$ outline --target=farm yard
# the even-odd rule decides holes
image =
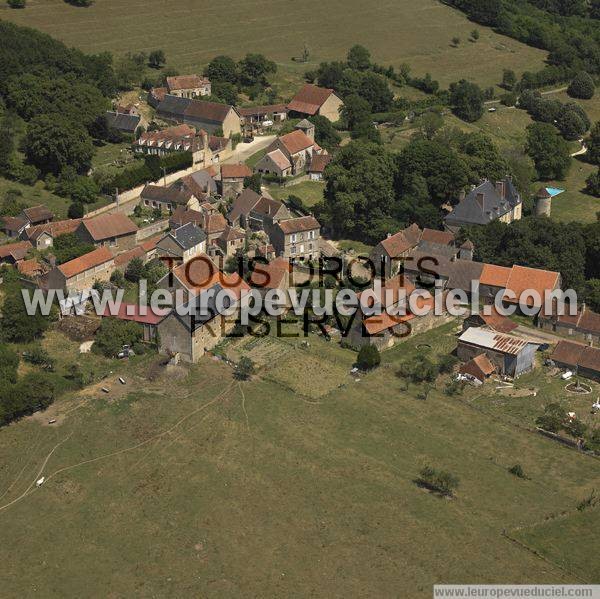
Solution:
[[[376,10],[356,0],[331,0],[324,11],[323,3],[313,0],[299,4],[283,3],[279,0],[265,0],[261,3],[239,0],[225,4],[193,0],[176,5],[155,0],[147,2],[127,3],[122,0],[104,0],[85,8],[74,7],[60,0],[31,0],[24,10],[16,11],[4,6],[0,10],[0,17],[44,31],[66,43],[88,52],[149,52],[160,47],[166,52],[168,66],[181,72],[199,70],[216,55],[228,54],[238,59],[248,52],[260,52],[277,62],[280,69],[278,88],[283,95],[291,95],[301,81],[303,72],[327,60],[342,59],[351,43],[360,43],[371,49],[375,60],[398,67],[403,62],[410,64],[415,75],[429,72],[444,85],[463,77],[474,80],[483,85],[495,85],[500,81],[504,67],[519,72],[541,68],[546,53],[497,34],[490,29],[478,26],[482,35],[476,44],[467,41],[474,26],[464,15],[437,1],[386,0],[378,3]],[[309,63],[294,62],[291,58],[300,56],[306,42],[310,50]],[[451,39],[456,36],[464,41],[458,48],[451,47]]]
[[[493,387],[486,387],[487,399],[475,388],[459,399],[443,394],[444,380],[429,388],[423,400],[423,384],[408,384],[396,374],[401,363],[424,351],[432,360],[454,347],[457,325],[453,323],[407,341],[384,353],[382,367],[356,381],[349,371],[356,354],[312,334],[305,339],[245,338],[226,346],[226,353],[253,356],[259,370],[250,382],[237,382],[224,361],[207,359],[192,367],[164,367],[150,378],[151,357],[136,357],[125,367],[125,385],[118,384],[116,372],[104,379],[108,394],[95,385],[61,399],[50,410],[7,427],[0,436],[0,450],[6,458],[0,470],[0,517],[3,533],[1,578],[4,597],[28,596],[43,588],[45,597],[84,596],[92,588],[100,594],[233,596],[280,595],[345,597],[358,595],[430,597],[432,583],[460,580],[483,583],[503,580],[509,570],[512,583],[594,581],[592,557],[598,553],[598,535],[581,533],[581,520],[596,522],[598,511],[578,512],[576,508],[599,484],[598,461],[523,429],[495,402]],[[455,499],[441,499],[419,488],[413,481],[425,464],[447,469],[461,479]],[[70,355],[78,345],[54,333],[46,347]],[[519,462],[528,477],[520,480],[506,470]],[[44,466],[45,484],[39,488],[29,488]],[[559,514],[570,525],[557,527],[548,517]],[[293,361],[301,365],[293,381],[289,369]],[[50,416],[62,415],[56,424],[47,425]]]

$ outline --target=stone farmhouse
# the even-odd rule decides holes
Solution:
[[[27,228],[34,226],[51,222],[54,218],[54,214],[44,205],[39,205],[26,208],[17,216],[2,216],[0,229],[10,238],[20,237]]]
[[[113,254],[108,247],[100,247],[95,250],[84,255],[53,268],[40,283],[41,288],[63,290],[67,292],[76,291],[82,291],[91,288],[95,281],[108,281],[115,267]]]
[[[550,357],[557,366],[575,371],[580,375],[593,380],[600,381],[600,348],[592,347],[582,344],[565,340],[561,340],[557,345]]]
[[[286,104],[277,104],[240,108],[237,109],[241,117],[244,134],[249,135],[257,132],[261,132],[265,126],[265,122],[274,124],[282,122],[287,119],[288,111]]]
[[[299,115],[302,116],[311,116],[318,115],[323,116],[333,122],[339,121],[340,116],[340,112],[343,102],[332,89],[324,88],[310,84],[306,84],[297,93],[289,103],[287,107],[291,116]]]
[[[37,250],[44,250],[54,245],[54,239],[62,235],[75,232],[83,219],[67,219],[69,220],[55,221],[26,228],[21,234],[21,239],[27,240],[32,243]]]
[[[135,136],[139,129],[146,125],[140,114],[123,113],[116,111],[107,111],[105,114],[105,119],[108,129],[113,129],[118,131],[127,135]]]
[[[166,84],[167,92],[172,95],[183,98],[193,99],[198,97],[211,95],[211,84],[209,79],[195,74],[191,75],[172,76],[166,78]]]
[[[157,104],[157,116],[167,121],[173,121],[177,123],[183,123],[206,131],[210,134],[214,134],[218,130],[222,130],[224,138],[236,134],[241,134],[241,121],[240,116],[236,109],[232,106],[206,101],[189,99],[176,96],[167,93],[162,101]]]
[[[558,315],[552,312],[546,314],[543,309],[538,315],[537,320],[537,325],[544,330],[554,332],[572,337],[577,340],[596,346],[600,345],[600,314],[592,311],[584,304],[578,308],[577,313],[573,316],[569,314],[562,315]]]
[[[330,155],[324,154],[316,154],[318,155],[313,155],[310,163],[306,170],[307,174],[308,174],[310,179],[314,181],[319,181],[323,180],[324,176],[325,169],[332,159]]]
[[[137,234],[138,228],[124,213],[116,213],[112,214],[104,214],[88,219],[83,219],[76,230],[76,235],[84,242],[90,243],[98,247],[108,247],[113,254],[115,254],[132,249],[137,243]]]
[[[172,212],[179,208],[196,210],[199,206],[199,200],[189,190],[179,189],[173,186],[166,187],[155,185],[146,185],[140,195],[141,203],[146,207],[155,209],[159,208],[164,212]]]
[[[32,244],[28,241],[21,241],[0,246],[0,264],[9,264],[14,265],[22,261],[33,248]]]
[[[495,183],[486,180],[472,190],[465,196],[460,198],[459,202],[449,214],[444,218],[444,225],[449,230],[455,232],[464,226],[477,225],[484,225],[496,219],[506,223],[510,223],[521,219],[522,213],[522,199],[511,179],[508,177]]]
[[[255,171],[265,174],[274,174],[281,177],[299,174],[309,167],[313,157],[325,152],[314,142],[314,138],[300,128],[296,128],[295,130],[274,140],[268,147],[265,156],[255,165]],[[314,137],[314,129],[309,129],[312,133]]]

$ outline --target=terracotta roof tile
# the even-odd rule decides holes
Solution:
[[[243,178],[248,177],[252,175],[252,170],[245,164],[221,164],[221,179],[232,178]]]
[[[155,325],[159,323],[171,312],[171,308],[153,308],[149,306],[144,306],[146,314],[142,314],[141,306],[131,303],[121,302],[116,314],[110,314],[110,306],[106,306],[103,317],[113,317],[121,320],[138,322],[142,324]]]
[[[124,213],[115,213],[113,214],[104,214],[88,219],[84,219],[81,224],[88,232],[95,241],[99,241],[115,237],[136,233],[138,228]]]
[[[510,268],[489,264],[484,264],[480,279],[480,284],[494,287],[505,288],[512,270]]]
[[[286,234],[296,233],[318,229],[320,231],[320,225],[317,219],[312,216],[306,216],[289,219],[284,221],[280,221],[278,225],[282,231]]]
[[[46,220],[50,220],[54,218],[54,214],[44,205],[40,205],[32,207],[23,209],[23,213],[26,217],[32,224],[36,224]]]
[[[436,243],[444,245],[449,245],[453,243],[455,239],[454,234],[450,232],[430,229],[428,228],[424,228],[422,233],[421,240],[424,241]]]
[[[113,260],[112,252],[106,247],[101,247],[84,255],[58,266],[58,268],[67,279],[82,273],[92,268]]]
[[[311,84],[307,84],[300,89],[288,105],[288,109],[294,111],[306,114],[313,115],[317,113],[320,108],[331,95],[334,94],[334,90],[320,87]]]
[[[303,150],[306,150],[314,145],[314,141],[310,138],[301,130],[295,130],[293,131],[278,138],[278,139],[284,146],[289,153],[293,155]]]
[[[555,289],[558,285],[559,281],[559,273],[557,272],[514,265],[511,270],[506,286],[506,288],[513,291],[517,299],[512,301],[517,301],[520,296],[524,291],[529,290],[536,291],[541,298],[539,302],[528,297],[528,303],[537,306],[542,306],[544,302],[544,294]],[[511,301],[509,298],[505,301]]]
[[[306,172],[323,173],[326,167],[331,161],[331,156],[327,154],[318,154],[313,156],[311,160],[310,165]]]
[[[28,241],[19,241],[21,242],[12,243],[5,245],[0,245],[0,259],[4,259],[10,256],[16,261],[24,258],[28,251],[32,249],[32,244]]]

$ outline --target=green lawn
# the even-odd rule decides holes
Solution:
[[[170,3],[148,2],[133,4],[120,0],[104,0],[86,8],[74,7],[60,0],[38,0],[30,2],[24,10],[1,9],[1,17],[42,30],[67,43],[89,52],[113,51],[119,54],[164,49],[168,66],[185,73],[199,71],[217,54],[230,54],[237,59],[248,52],[262,52],[278,63],[277,86],[283,97],[290,97],[301,81],[301,74],[327,60],[342,59],[352,44],[359,43],[369,47],[376,61],[398,67],[403,61],[411,64],[414,74],[421,75],[428,71],[444,85],[465,77],[489,86],[500,82],[503,68],[513,68],[517,73],[542,68],[545,53],[470,22],[464,15],[435,0],[384,0],[374,9],[356,0],[332,0],[323,11],[323,4],[315,0],[297,4],[283,4],[277,0],[266,0],[259,5],[248,0],[238,0],[227,5],[229,18],[224,26],[221,4],[189,0],[184,6],[174,7]],[[309,63],[296,63],[291,59],[300,55],[306,42],[310,50]],[[198,31],[210,31],[210,43],[198,43]],[[471,31],[477,27],[481,38],[475,43],[467,41]],[[456,35],[463,41],[458,48],[451,47],[451,41]]]
[[[581,539],[581,522],[525,540],[547,552],[549,563],[505,538],[501,531],[536,525],[549,515],[570,511],[600,483],[596,461],[517,427],[492,402],[485,412],[468,402],[477,389],[458,399],[443,395],[444,379],[431,388],[426,401],[418,398],[424,388],[406,384],[395,375],[401,361],[417,351],[417,343],[429,343],[433,355],[448,351],[455,343],[453,323],[408,341],[385,353],[382,368],[357,380],[348,372],[356,354],[311,336],[309,348],[302,348],[301,339],[259,340],[245,351],[261,352],[261,343],[282,344],[251,381],[237,385],[228,366],[207,358],[193,368],[176,367],[149,381],[147,361],[135,359],[95,386],[60,400],[46,414],[26,419],[0,431],[0,518],[2,529],[3,597],[29,596],[42,587],[46,597],[83,596],[179,596],[244,597],[252,596],[379,597],[430,597],[434,582],[506,583],[508,572],[512,583],[564,583],[577,581],[576,575],[589,582],[599,582],[591,558],[599,553],[598,535],[586,534],[584,549],[569,552]],[[449,470],[461,479],[456,498],[448,502],[423,491],[412,481],[426,464]],[[45,485],[25,493],[47,457]],[[507,472],[507,467],[520,462],[531,480],[518,479]],[[56,425],[46,425],[51,414],[60,418]],[[125,386],[115,379],[124,371]],[[287,372],[305,373],[291,380]]]
[[[314,181],[305,181],[292,186],[284,187],[273,185],[269,186],[268,191],[275,199],[283,200],[287,199],[291,194],[301,198],[305,207],[312,207],[323,199],[323,193],[325,185],[324,182]]]
[[[266,153],[266,148],[264,148],[253,154],[248,158],[245,162],[247,166],[253,169]]]

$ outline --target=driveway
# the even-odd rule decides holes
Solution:
[[[239,143],[233,153],[231,157],[223,161],[223,163],[235,163],[244,162],[254,154],[266,148],[276,139],[276,135],[270,135],[266,136],[256,136],[253,141],[249,143]]]

